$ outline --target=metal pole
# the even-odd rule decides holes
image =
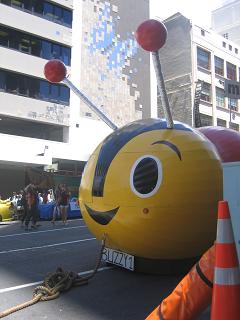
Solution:
[[[167,128],[168,128],[172,129],[174,125],[168,99],[166,91],[165,86],[163,75],[161,69],[161,65],[158,51],[154,52],[152,52],[152,55],[153,63],[156,75],[158,88],[160,93],[163,109],[167,124]]]
[[[231,99],[229,99],[229,105],[230,103],[229,108],[229,113],[230,117],[229,122],[229,127],[231,130],[232,116],[232,110]]]
[[[105,114],[101,112],[95,104],[88,98],[77,88],[73,85],[73,84],[69,79],[65,77],[62,82],[66,84],[79,98],[87,104],[89,108],[97,114],[99,118],[105,122],[110,128],[114,130],[118,129],[118,128]]]

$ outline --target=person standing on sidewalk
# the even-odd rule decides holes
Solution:
[[[32,218],[32,228],[36,229],[36,224],[39,217],[38,200],[38,193],[35,186],[33,185],[28,185],[26,188],[27,209],[27,213],[25,221],[25,230],[29,230],[29,223]]]
[[[60,211],[63,224],[65,225],[67,224],[67,220],[68,210],[69,204],[70,194],[65,184],[62,184],[60,191],[60,204],[59,202],[60,207]]]
[[[21,226],[23,227],[27,214],[27,203],[26,192],[24,189],[22,192],[21,204],[22,208]]]
[[[55,205],[53,211],[53,216],[51,222],[53,224],[55,224],[56,216],[60,215],[60,209],[61,193],[61,184],[59,184],[56,189],[55,192]]]

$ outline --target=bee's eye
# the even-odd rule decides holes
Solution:
[[[130,185],[133,192],[140,197],[143,198],[149,197],[156,193],[160,186],[162,181],[162,166],[160,160],[154,156],[150,155],[146,155],[136,160],[132,168],[130,176]]]

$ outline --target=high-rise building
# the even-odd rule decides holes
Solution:
[[[240,47],[236,44],[211,31],[194,24],[180,13],[177,13],[164,21],[168,31],[168,35],[166,43],[160,50],[160,54],[165,81],[171,109],[173,114],[173,118],[193,126],[208,126],[215,125],[229,127],[238,131],[240,123],[239,100],[227,98],[224,89],[224,84],[226,79],[236,81],[240,81]],[[159,99],[159,110],[158,114],[161,118],[163,115],[160,97]]]
[[[74,84],[79,88],[118,126],[143,117],[151,117],[150,96],[150,62],[149,55],[139,48],[134,37],[134,32],[140,23],[149,18],[149,1],[139,0],[136,8],[136,1],[132,0],[125,1],[115,0],[108,1],[94,0],[0,0],[0,149],[0,193],[4,196],[23,187],[32,168],[57,170],[58,174],[80,175],[86,161],[94,149],[111,130],[106,124],[99,120],[95,114],[72,92],[63,83],[57,84],[49,83],[44,77],[43,70],[47,61],[54,58],[62,60],[67,67],[68,75]]]
[[[240,45],[240,1],[238,0],[236,1],[223,1],[222,6],[212,12],[212,29],[216,32],[221,35],[225,38],[232,41],[238,43],[236,44]]]

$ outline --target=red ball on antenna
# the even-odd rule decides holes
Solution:
[[[56,83],[60,82],[65,78],[67,71],[65,66],[63,62],[57,59],[54,59],[47,62],[44,68],[44,74],[47,80],[51,82]]]
[[[167,30],[164,24],[157,20],[151,19],[150,19],[140,24],[136,31],[135,36],[138,43],[144,50],[153,52],[157,51],[165,44],[167,36]]]

